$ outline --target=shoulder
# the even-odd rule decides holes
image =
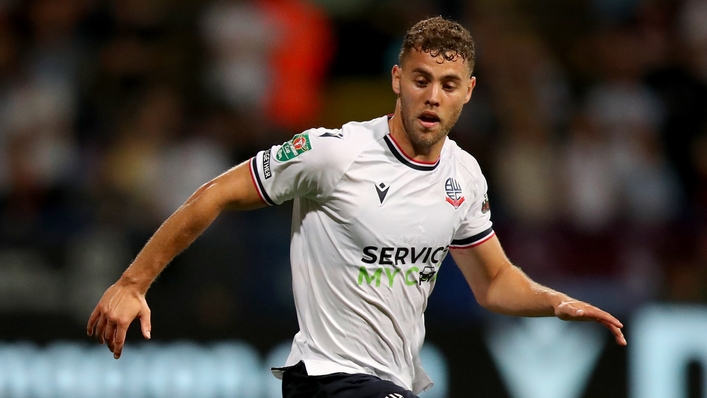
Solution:
[[[369,121],[361,122],[350,122],[337,129],[321,128],[313,128],[305,131],[300,135],[306,135],[306,139],[311,147],[312,151],[322,162],[331,163],[341,163],[356,157],[370,144],[383,138],[388,133],[387,117],[381,117]]]
[[[347,142],[347,146],[361,150],[373,142],[380,140],[389,133],[388,122],[388,116],[383,116],[368,121],[360,122],[350,122],[343,125],[341,130],[343,134],[343,140]]]
[[[277,149],[276,156],[277,167],[282,169],[289,168],[291,171],[290,175],[303,186],[316,186],[311,189],[298,191],[300,196],[307,195],[321,196],[331,191],[346,172],[361,154],[381,135],[382,125],[387,130],[387,124],[378,119],[367,122],[354,122],[348,123],[337,129],[319,128],[313,128],[296,135],[290,140]]]

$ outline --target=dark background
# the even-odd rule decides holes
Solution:
[[[115,281],[156,228],[202,183],[264,149],[312,126],[336,127],[349,120],[365,120],[394,111],[390,74],[405,30],[422,17],[441,15],[459,20],[476,39],[476,91],[450,136],[478,159],[489,182],[494,226],[510,258],[536,280],[603,307],[625,321],[630,343],[632,316],[652,303],[704,306],[707,296],[707,8],[701,1],[565,1],[235,0],[218,2],[190,0],[33,0],[0,2],[0,342],[30,341],[41,346],[57,341],[86,342],[84,323],[104,290]],[[298,331],[291,294],[288,258],[290,205],[222,216],[160,276],[149,292],[154,340],[207,342],[236,339],[251,343],[263,354]],[[450,396],[504,397],[508,394],[484,340],[496,318],[477,307],[457,268],[447,259],[427,311],[428,339],[442,350],[450,365]],[[606,341],[583,397],[624,397],[629,393],[627,350],[614,346],[607,331]],[[699,363],[685,370],[691,396],[699,396],[703,377]],[[126,350],[141,337],[134,326]]]

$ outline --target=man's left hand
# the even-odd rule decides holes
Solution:
[[[555,310],[555,315],[559,318],[566,321],[595,321],[601,323],[611,331],[615,337],[616,343],[622,346],[626,346],[627,342],[621,330],[623,324],[616,318],[607,312],[581,301],[571,300],[573,301],[564,301],[560,303]]]

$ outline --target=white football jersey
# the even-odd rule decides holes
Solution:
[[[291,238],[291,260],[294,296],[300,329],[296,335],[286,365],[294,365],[302,359],[310,376],[340,372],[372,374],[418,393],[430,387],[432,383],[420,365],[419,354],[425,335],[424,312],[440,266],[450,247],[471,247],[493,236],[486,193],[487,185],[476,160],[447,137],[439,159],[433,163],[417,162],[407,157],[390,135],[387,116],[365,122],[351,122],[338,129],[312,129],[296,135],[286,143],[258,153],[251,161],[252,178],[262,199],[271,206],[294,198]]]

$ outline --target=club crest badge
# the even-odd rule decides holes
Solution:
[[[456,180],[452,178],[448,178],[445,183],[445,189],[447,197],[444,199],[456,209],[466,200],[462,194],[462,189],[460,184]]]
[[[489,200],[487,192],[484,196],[484,200],[481,207],[481,211],[483,214],[487,213],[490,209],[490,205]]]

